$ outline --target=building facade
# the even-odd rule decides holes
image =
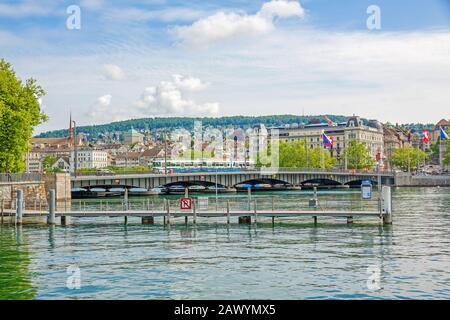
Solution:
[[[344,156],[344,151],[348,143],[354,140],[365,143],[374,159],[379,153],[383,160],[385,156],[384,151],[384,134],[382,125],[378,121],[370,120],[366,125],[358,116],[353,116],[345,123],[334,124],[328,123],[288,126],[269,129],[270,137],[275,137],[273,129],[277,129],[279,139],[283,141],[287,141],[304,140],[308,148],[315,148],[321,146],[321,136],[324,132],[328,136],[334,137],[334,145],[329,149],[332,156],[336,158],[339,165],[344,166],[345,161]]]
[[[137,131],[132,128],[128,131],[123,134],[124,140],[124,144],[131,145],[129,144],[142,143],[144,142],[144,135],[143,135]]]
[[[82,148],[71,152],[70,161],[71,172],[74,172],[75,168],[75,153],[76,155],[76,163],[77,169],[88,169],[103,168],[108,166],[108,153],[102,150],[99,150],[87,148]]]

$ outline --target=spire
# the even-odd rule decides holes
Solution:
[[[70,113],[70,119],[69,128],[68,137],[69,141],[73,141],[73,135],[72,126],[72,122],[71,111]]]

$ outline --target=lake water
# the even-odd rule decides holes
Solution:
[[[170,226],[164,226],[159,218],[151,225],[142,225],[139,218],[130,218],[126,226],[120,218],[86,219],[74,219],[69,226],[24,225],[19,227],[4,223],[0,230],[0,299],[251,299],[408,299],[450,299],[450,188],[401,188],[393,190],[394,222],[393,226],[381,226],[376,218],[355,219],[353,225],[347,225],[345,219],[319,218],[319,225],[313,226],[311,218],[277,219],[273,227],[270,219],[260,219],[257,225],[238,225],[235,217],[230,227],[221,221],[200,218],[197,225],[185,224],[182,218]],[[345,204],[358,208],[367,205],[354,190],[319,193],[319,201],[328,205]],[[286,197],[282,205],[289,207],[304,206],[311,194],[301,191]]]

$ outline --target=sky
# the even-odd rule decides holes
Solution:
[[[0,0],[0,57],[9,61],[22,79],[33,77],[47,91],[40,104],[50,120],[37,128],[36,133],[68,127],[70,112],[77,125],[98,124],[133,118],[161,116],[207,116],[296,114],[301,115],[332,114],[357,115],[386,122],[410,123],[415,122],[434,123],[450,115],[450,0],[299,0],[202,1],[160,0],[70,0]]]

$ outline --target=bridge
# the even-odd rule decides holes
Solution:
[[[182,173],[160,174],[148,172],[124,174],[126,173],[99,176],[93,175],[80,175],[71,177],[71,184],[72,188],[90,187],[99,186],[123,186],[136,187],[150,189],[157,187],[179,183],[185,185],[206,185],[216,184],[225,187],[231,188],[243,183],[267,183],[273,185],[279,184],[299,186],[305,187],[310,185],[329,186],[345,186],[360,185],[363,180],[370,180],[375,186],[380,175],[382,185],[394,185],[394,174],[391,172],[384,172],[378,173],[374,171],[339,170],[305,169],[281,168],[276,172],[270,172],[259,170],[245,170],[229,172],[188,172]]]

